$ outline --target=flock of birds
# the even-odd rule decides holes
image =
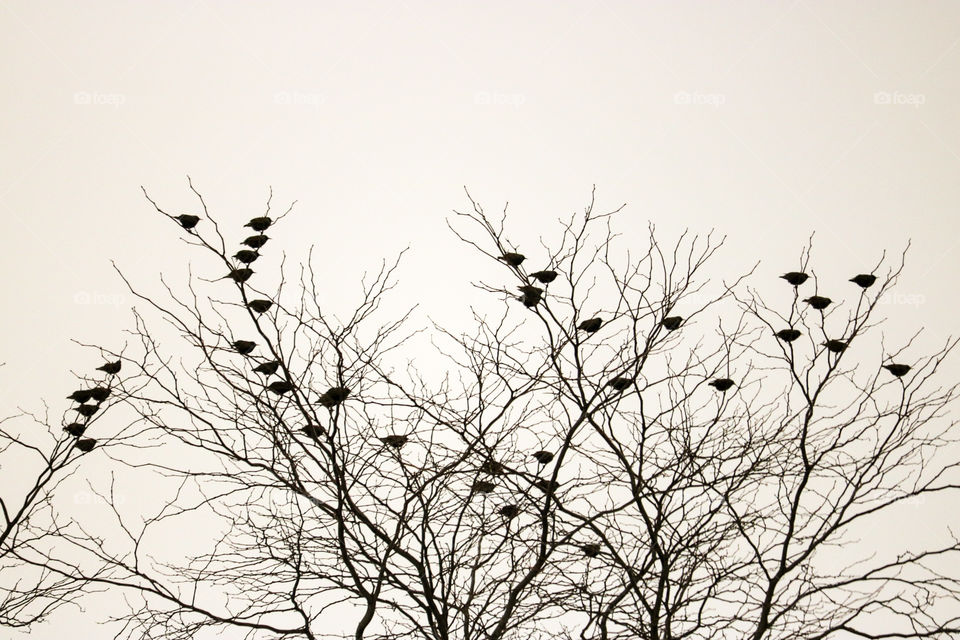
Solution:
[[[111,394],[111,386],[98,385],[87,389],[79,389],[72,392],[67,398],[78,403],[73,409],[79,414],[80,419],[64,426],[64,431],[74,438],[76,448],[84,453],[90,452],[96,445],[96,439],[83,436],[91,419],[100,409],[102,404]],[[109,378],[120,372],[122,361],[118,360],[114,362],[108,362],[97,368],[98,371],[102,371]]]

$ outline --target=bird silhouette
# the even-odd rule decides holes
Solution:
[[[309,437],[316,440],[320,439],[325,433],[325,429],[319,425],[308,424],[299,430]]]
[[[559,482],[555,481],[551,481],[544,479],[540,479],[534,482],[534,486],[539,489],[545,493],[552,493],[560,487]]]
[[[271,362],[266,362],[259,365],[254,368],[253,371],[259,373],[269,376],[274,374],[280,366],[280,361],[269,361]]]
[[[777,332],[776,335],[779,339],[789,343],[794,341],[799,338],[803,334],[798,330],[790,328],[788,329],[784,329]]]
[[[285,380],[277,380],[268,385],[267,389],[273,393],[278,395],[282,395],[294,389],[295,388],[293,384]]]
[[[519,298],[527,308],[533,308],[542,300],[543,289],[532,285],[524,285],[519,288],[523,295]]]
[[[237,340],[232,343],[233,348],[239,353],[243,355],[247,355],[251,353],[256,347],[256,343],[251,341],[243,340]]]
[[[493,460],[486,460],[481,465],[479,469],[482,473],[498,476],[503,474],[506,470],[503,464]]]
[[[394,434],[379,438],[380,441],[385,445],[398,450],[408,442],[408,436],[399,434]]]
[[[714,387],[717,391],[724,392],[730,389],[735,384],[733,380],[726,378],[719,378],[711,381],[707,385]]]
[[[588,333],[593,333],[597,332],[601,328],[603,321],[600,317],[597,317],[582,321],[578,326],[578,328]]]
[[[241,243],[255,250],[261,248],[269,239],[269,237],[263,234],[251,236],[247,238]]]
[[[495,484],[491,482],[482,480],[476,480],[471,487],[471,491],[475,493],[489,493],[493,492],[495,488]]]
[[[329,408],[341,403],[347,398],[350,392],[350,389],[343,387],[331,387],[319,397],[319,401],[322,406]]]
[[[615,377],[608,381],[606,386],[613,388],[616,391],[621,392],[625,390],[630,387],[633,382],[633,378],[623,377]]]
[[[822,310],[828,307],[832,302],[831,298],[815,295],[802,300],[813,308],[817,310]]]
[[[256,313],[261,314],[265,312],[271,308],[274,302],[264,299],[256,299],[248,302],[247,307]]]
[[[883,368],[889,371],[893,375],[898,378],[903,376],[907,374],[911,369],[910,365],[901,364],[889,364],[887,365],[883,365]]]
[[[832,353],[840,353],[844,351],[847,347],[847,343],[843,341],[835,339],[830,339],[822,344]]]
[[[180,224],[183,228],[187,230],[191,230],[197,225],[200,220],[199,216],[188,214],[183,214],[174,217]]]
[[[502,506],[498,511],[499,514],[503,516],[508,520],[517,517],[521,511],[519,506],[511,504],[507,504]]]
[[[90,390],[85,390],[81,389],[73,392],[66,398],[72,400],[73,400],[79,403],[84,403],[91,399],[92,395]]]
[[[809,278],[808,274],[801,272],[789,272],[780,276],[780,278],[784,279],[790,284],[796,287],[802,285]]]
[[[267,216],[260,216],[252,219],[243,226],[245,227],[249,227],[258,232],[262,232],[269,228],[273,222],[271,218]]]
[[[106,400],[109,396],[111,392],[110,388],[106,387],[99,386],[93,388],[89,390],[90,396],[93,400],[99,404]]]
[[[96,370],[103,371],[109,375],[113,375],[117,374],[121,370],[122,362],[123,361],[119,360],[114,362],[108,362],[101,366],[96,368]]]
[[[508,252],[497,258],[512,267],[516,267],[520,266],[525,259],[525,257],[523,254],[512,252]]]
[[[545,465],[552,461],[554,457],[554,454],[548,451],[542,450],[536,452],[532,454],[532,457],[535,458],[538,463],[542,465]]]
[[[232,269],[225,277],[233,280],[238,283],[245,283],[254,273],[253,269],[246,268],[239,268],[237,269]]]
[[[542,270],[530,274],[531,276],[541,283],[548,284],[552,282],[557,278],[558,274],[555,270]]]
[[[683,321],[683,317],[679,316],[673,316],[669,317],[665,317],[661,322],[661,325],[669,331],[673,331],[679,328]]]
[[[865,289],[873,285],[877,279],[875,275],[869,274],[859,274],[848,281],[852,282]]]
[[[86,429],[86,425],[79,423],[75,422],[65,426],[63,430],[72,436],[77,437],[82,435]]]
[[[81,404],[74,408],[81,416],[88,418],[92,416],[99,410],[99,406],[95,405]]]
[[[597,557],[600,553],[601,548],[599,544],[593,543],[589,543],[580,545],[580,549],[587,557],[592,558]]]
[[[238,261],[248,265],[258,259],[260,256],[259,252],[257,251],[246,249],[242,249],[232,256]]]
[[[97,440],[90,438],[81,438],[76,441],[76,448],[85,453],[91,451],[95,447]]]

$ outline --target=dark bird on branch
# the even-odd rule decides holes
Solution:
[[[545,465],[552,461],[554,457],[554,454],[548,451],[542,450],[536,452],[532,454],[532,457],[535,458],[538,463],[542,465]]]
[[[313,439],[318,440],[325,434],[325,429],[319,425],[308,424],[299,430],[309,437]]]
[[[508,252],[497,258],[512,267],[516,267],[520,266],[525,259],[525,257],[523,254],[512,252]]]
[[[180,224],[183,228],[187,230],[191,230],[197,225],[200,220],[199,216],[188,214],[183,214],[174,217]]]
[[[246,268],[239,268],[237,269],[232,269],[225,277],[233,280],[238,283],[245,283],[254,273],[253,269]]]
[[[379,438],[380,441],[385,445],[398,450],[408,442],[408,436],[398,434],[394,434]]]
[[[529,274],[534,278],[541,283],[548,284],[552,282],[557,278],[558,274],[555,270],[543,270]]]
[[[902,364],[890,364],[886,365],[883,365],[883,368],[889,371],[894,376],[899,378],[907,374],[912,368],[908,365]]]
[[[99,406],[95,405],[81,404],[74,408],[81,415],[88,418],[95,414],[99,410]]]
[[[92,395],[90,390],[80,390],[76,390],[66,397],[79,403],[84,403],[91,399]]]
[[[595,558],[600,554],[601,546],[595,543],[588,543],[580,546],[580,550],[589,558]]]
[[[551,481],[544,479],[540,479],[534,482],[534,486],[546,493],[552,493],[558,489],[560,485],[558,481]]]
[[[258,259],[260,256],[259,252],[252,250],[246,249],[242,249],[232,256],[233,258],[247,265]]]
[[[271,218],[267,216],[262,216],[260,217],[255,217],[243,226],[245,227],[249,227],[258,232],[262,232],[271,226],[272,222]]]
[[[272,301],[264,299],[258,299],[250,301],[247,305],[247,307],[256,313],[261,314],[266,312],[272,307],[273,303]]]
[[[832,302],[830,298],[814,295],[803,300],[803,302],[807,303],[813,308],[817,310],[822,310],[828,307]]]
[[[610,387],[619,392],[625,391],[633,382],[633,378],[623,377],[616,377],[608,381],[606,386]]]
[[[708,385],[714,387],[717,391],[724,392],[730,389],[735,384],[733,380],[725,378],[718,378],[708,383]]]
[[[524,285],[519,288],[523,295],[519,298],[527,308],[533,308],[542,300],[543,289],[530,285]]]
[[[859,274],[848,281],[852,282],[865,289],[873,285],[877,279],[875,275],[869,274]]]
[[[77,437],[82,435],[86,429],[86,425],[77,422],[66,425],[63,430],[72,436]]]
[[[254,368],[253,371],[259,373],[269,376],[274,374],[279,369],[280,365],[280,361],[269,361],[271,362],[266,362],[259,365]]]
[[[802,335],[800,331],[795,329],[789,328],[791,329],[784,329],[777,332],[776,335],[779,339],[789,343],[794,341]]]
[[[115,362],[109,362],[95,369],[102,371],[110,375],[115,375],[121,370],[122,362],[123,361],[119,360]]]
[[[597,332],[601,328],[603,321],[600,317],[596,317],[594,318],[582,321],[578,326],[578,328],[588,333],[593,333]]]
[[[295,388],[293,384],[285,380],[279,380],[271,383],[267,387],[271,392],[278,395],[282,395],[288,392],[293,390]]]
[[[241,243],[256,250],[262,247],[269,239],[269,237],[261,234],[262,235],[257,235],[248,237]]]
[[[472,484],[471,491],[477,493],[489,493],[493,492],[495,488],[495,484],[489,481],[477,480]]]
[[[680,327],[683,321],[683,317],[679,316],[672,316],[670,317],[666,317],[661,321],[661,325],[665,328],[670,331],[674,331]]]
[[[517,517],[521,511],[518,505],[509,504],[501,507],[498,511],[500,515],[504,516],[507,520]]]
[[[506,470],[503,464],[493,460],[486,460],[481,465],[479,469],[482,473],[498,476],[503,474]]]
[[[789,272],[780,276],[780,278],[784,279],[790,284],[796,287],[802,285],[809,278],[808,274],[801,272]]]
[[[256,343],[251,341],[243,340],[238,340],[232,343],[233,348],[239,353],[243,355],[247,355],[251,353],[256,347]]]
[[[99,404],[106,400],[109,396],[111,392],[110,388],[106,387],[99,386],[93,388],[89,390],[91,398]]]
[[[847,343],[843,341],[835,339],[826,341],[823,345],[831,352],[834,353],[840,353],[844,351],[847,347]]]
[[[76,441],[76,448],[85,453],[89,452],[93,449],[96,444],[97,440],[90,438],[81,438]]]
[[[344,401],[348,396],[350,392],[350,389],[343,387],[331,387],[319,397],[319,401],[322,406],[329,408],[337,405]]]

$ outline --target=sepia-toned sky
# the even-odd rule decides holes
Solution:
[[[303,258],[312,244],[331,279],[331,300],[409,245],[399,273],[403,302],[420,302],[432,318],[456,322],[479,294],[469,286],[477,260],[446,228],[451,210],[469,208],[463,186],[491,212],[510,204],[509,235],[519,246],[533,246],[541,233],[557,236],[556,220],[584,208],[596,184],[598,210],[625,207],[616,230],[643,242],[649,221],[669,240],[684,229],[728,236],[715,264],[717,278],[732,278],[759,262],[753,286],[776,289],[776,276],[793,267],[812,232],[814,269],[837,282],[837,297],[854,295],[845,279],[912,245],[897,293],[884,301],[891,337],[903,337],[922,327],[930,345],[958,332],[956,280],[960,261],[960,3],[945,1],[645,2],[611,0],[442,2],[395,0],[371,2],[97,2],[0,0],[0,210],[6,243],[1,253],[0,414],[40,408],[43,399],[58,416],[74,371],[88,371],[100,361],[70,340],[122,348],[133,302],[110,262],[147,290],[160,291],[159,273],[181,283],[193,258],[176,227],[153,212],[139,187],[175,212],[195,212],[187,174],[235,240],[241,238],[240,224],[262,211],[271,185],[276,208],[297,200],[295,213],[273,232],[272,260]],[[50,639],[93,622],[74,610],[52,618],[30,637]]]

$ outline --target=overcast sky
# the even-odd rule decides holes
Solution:
[[[468,254],[444,225],[452,209],[468,207],[463,187],[493,212],[510,202],[512,236],[528,244],[587,202],[594,184],[600,210],[627,204],[617,229],[642,241],[649,220],[669,238],[683,228],[728,235],[728,246],[716,260],[717,277],[730,277],[761,261],[754,284],[764,288],[792,266],[813,231],[815,269],[843,279],[874,266],[884,249],[895,254],[912,240],[905,276],[885,309],[900,332],[923,326],[934,344],[957,332],[956,274],[960,268],[960,118],[960,4],[953,2],[619,2],[615,1],[483,2],[49,2],[0,0],[0,209],[7,241],[0,255],[3,341],[0,345],[3,414],[48,400],[57,414],[73,370],[88,370],[99,361],[70,340],[121,347],[132,301],[111,267],[111,259],[133,280],[155,288],[159,273],[182,275],[191,257],[174,226],[153,213],[139,186],[176,212],[196,210],[184,177],[189,174],[221,222],[236,226],[262,211],[269,185],[277,206],[298,200],[297,213],[273,233],[275,249],[298,259],[315,243],[329,272],[355,283],[363,271],[410,245],[399,276],[407,291],[437,317],[472,302]],[[37,638],[60,637],[64,618],[35,632]],[[430,285],[464,293],[433,297]]]

